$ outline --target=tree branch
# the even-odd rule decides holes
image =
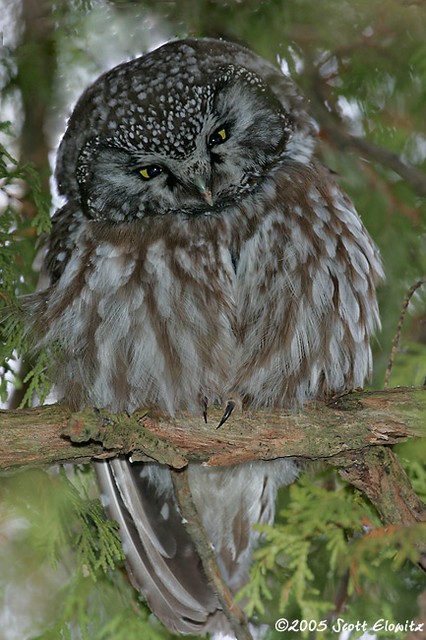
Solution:
[[[182,414],[173,418],[154,410],[142,409],[131,415],[92,410],[73,413],[59,404],[23,410],[0,411],[0,469],[12,469],[28,465],[52,464],[56,462],[88,462],[93,458],[107,458],[131,452],[133,460],[157,461],[182,470],[192,459],[211,465],[231,465],[258,459],[266,460],[281,457],[295,457],[301,459],[324,459],[337,468],[344,478],[364,492],[376,507],[384,522],[406,526],[426,521],[426,507],[416,495],[404,470],[391,450],[383,446],[426,435],[426,389],[398,388],[390,390],[352,393],[337,397],[328,403],[309,403],[302,411],[264,410],[253,412],[233,412],[231,417],[220,429],[216,428],[222,414],[221,409],[209,410],[208,425],[201,416]],[[418,543],[419,563],[426,570],[426,545]],[[239,624],[240,620],[234,611],[230,619]],[[240,630],[241,638],[246,632],[243,625]]]
[[[375,506],[384,524],[408,526],[421,522],[426,522],[426,505],[416,495],[406,474],[398,458],[389,448],[383,447],[371,448],[351,454],[346,453],[335,457],[328,461],[334,466],[339,467],[339,473],[342,478],[362,491]],[[422,542],[417,545],[419,556],[418,562],[422,569],[426,572],[426,543]]]
[[[410,301],[417,289],[426,283],[426,276],[421,278],[410,287],[403,301],[398,324],[396,332],[393,339],[391,353],[390,352],[389,362],[386,370],[384,384],[384,389],[388,388],[390,377],[397,351],[406,314]]]
[[[246,618],[240,607],[235,603],[231,592],[221,576],[212,545],[193,501],[188,476],[187,470],[174,471],[171,473],[176,497],[185,527],[201,559],[204,571],[222,607],[223,611],[231,626],[237,640],[252,640],[252,636],[247,626]]]
[[[229,465],[256,459],[271,459],[279,457],[298,457],[314,459],[331,458],[348,451],[359,451],[373,445],[398,443],[412,437],[426,436],[426,389],[397,388],[392,390],[369,392],[356,392],[338,397],[326,405],[322,403],[309,403],[302,411],[266,410],[239,413],[235,410],[231,417],[220,429],[216,429],[222,412],[218,409],[209,411],[207,424],[198,416],[184,414],[171,418],[155,410],[142,409],[131,415],[88,410],[73,414],[60,404],[13,411],[0,411],[0,469],[8,469],[28,465],[51,464],[57,462],[89,462],[92,457],[105,458],[131,452],[134,460],[157,460],[178,469],[185,467],[190,458],[212,465]]]
[[[382,165],[389,168],[397,174],[421,197],[426,196],[426,177],[420,169],[405,162],[400,155],[364,138],[353,135],[348,132],[337,115],[339,110],[334,106],[332,114],[325,105],[329,105],[335,102],[331,96],[331,87],[319,73],[314,63],[310,61],[311,92],[310,97],[315,118],[319,122],[322,131],[334,144],[339,150],[350,149],[355,149],[365,157]]]
[[[352,135],[344,130],[344,128],[334,123],[331,127],[325,120],[321,119],[321,125],[323,129],[338,148],[342,150],[347,148],[356,149],[360,154],[389,168],[400,176],[418,195],[422,197],[426,196],[426,178],[424,174],[414,166],[408,164],[396,153],[380,146],[364,138]]]

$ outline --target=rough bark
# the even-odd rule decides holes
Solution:
[[[217,409],[209,410],[207,425],[202,417],[183,414],[171,418],[151,409],[142,409],[129,416],[125,414],[113,415],[103,411],[87,410],[73,414],[63,406],[58,404],[24,410],[0,411],[0,470],[29,465],[88,461],[93,457],[107,458],[122,453],[133,453],[133,459],[160,461],[178,469],[185,467],[189,459],[201,460],[211,465],[229,465],[256,459],[270,459],[289,456],[313,459],[329,459],[348,451],[354,452],[361,451],[373,445],[394,444],[412,437],[426,436],[426,389],[397,388],[392,390],[372,392],[356,392],[336,398],[327,404],[311,403],[299,412],[272,410],[234,412],[222,428],[216,429],[223,411]]]
[[[252,636],[248,628],[246,618],[244,613],[234,600],[231,592],[221,576],[212,545],[193,501],[189,483],[187,470],[181,470],[172,472],[172,479],[183,522],[198,552],[206,575],[221,605],[223,611],[230,623],[235,636],[237,640],[252,640]]]
[[[426,504],[421,501],[414,491],[408,477],[395,453],[389,447],[372,447],[365,450],[338,455],[329,461],[333,466],[338,466],[341,477],[362,491],[375,506],[384,524],[394,525],[407,527],[422,522],[426,523]],[[426,572],[426,543],[424,539],[416,545],[419,553],[418,565]]]

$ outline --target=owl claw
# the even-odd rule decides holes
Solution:
[[[224,413],[219,423],[216,428],[217,429],[221,427],[227,420],[230,416],[235,406],[235,402],[233,400],[229,400],[227,403]]]

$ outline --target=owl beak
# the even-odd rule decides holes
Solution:
[[[213,206],[213,198],[211,190],[207,187],[205,180],[199,176],[195,176],[194,183],[203,198],[209,205],[209,206]]]

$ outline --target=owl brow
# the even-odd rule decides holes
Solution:
[[[139,171],[143,167],[152,165],[156,165],[160,166],[164,171],[168,171],[168,168],[164,165],[164,160],[157,157],[151,156],[145,157],[135,156],[131,156],[128,165],[129,169]]]

